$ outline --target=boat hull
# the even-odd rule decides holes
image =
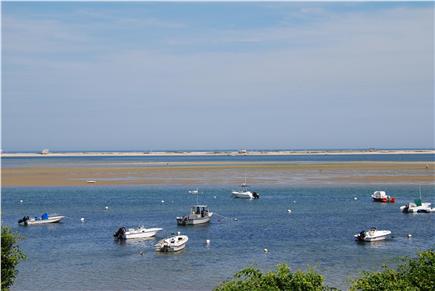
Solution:
[[[209,213],[209,215],[204,217],[195,218],[189,217],[177,217],[177,224],[185,226],[186,225],[195,225],[209,223],[212,217],[213,213]]]
[[[30,219],[19,223],[21,225],[27,226],[30,225],[40,225],[54,223],[58,223],[62,221],[64,217],[65,216],[52,216],[54,217],[50,217],[47,219],[38,219],[36,220],[33,218]]]
[[[134,232],[129,232],[127,231],[124,235],[124,239],[137,239],[154,237],[162,228],[154,228],[150,229],[146,229]]]
[[[244,191],[246,192],[238,191],[232,191],[232,195],[234,198],[249,199],[258,199],[259,197],[259,195],[250,191]]]
[[[180,251],[184,249],[188,240],[188,237],[184,235],[179,235],[177,236],[172,237],[159,241],[155,246],[155,251],[159,252],[163,252],[167,253],[172,252],[176,252]]]

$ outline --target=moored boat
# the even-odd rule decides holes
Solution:
[[[236,198],[249,199],[259,199],[260,197],[260,195],[258,193],[250,191],[248,186],[245,181],[245,183],[241,184],[240,186],[240,190],[238,191],[232,191],[232,196]]]
[[[193,205],[191,211],[191,213],[185,216],[178,217],[176,218],[178,226],[179,225],[193,225],[202,224],[210,222],[211,219],[213,215],[213,212],[209,211],[208,206],[206,205]]]
[[[162,230],[162,228],[146,228],[143,226],[141,226],[137,228],[130,228],[122,227],[117,230],[114,234],[115,239],[120,239],[124,240],[128,239],[147,238],[149,238],[155,236],[158,232]]]
[[[360,234],[355,234],[354,236],[357,241],[372,242],[377,241],[384,240],[391,234],[391,230],[378,230],[374,227],[373,227],[366,231],[364,230],[359,233]]]
[[[375,191],[371,196],[374,202],[391,203],[395,203],[395,198],[386,194],[385,191]]]
[[[405,205],[401,206],[400,208],[403,213],[428,213],[435,212],[435,208],[433,208],[431,207],[431,203],[425,203],[420,200],[422,199],[416,199],[415,198],[414,203],[410,202]]]
[[[21,225],[26,225],[24,226],[31,225],[37,225],[53,223],[58,223],[63,220],[64,216],[53,214],[51,214],[45,213],[40,216],[42,217],[33,217],[25,216],[17,222]]]
[[[179,235],[174,236],[164,239],[160,240],[156,245],[155,243],[155,250],[158,252],[175,252],[180,251],[185,248],[186,244],[188,240],[188,236],[184,235],[180,235],[180,233],[177,234]]]

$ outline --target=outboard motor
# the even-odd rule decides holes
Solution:
[[[365,231],[361,231],[358,237],[357,236],[358,240],[363,241],[365,237]]]
[[[27,221],[31,218],[28,216],[24,216],[22,219],[18,220],[19,225],[21,223],[22,223],[26,224],[26,220]]]
[[[125,234],[126,230],[126,228],[124,227],[119,228],[116,232],[115,232],[113,236],[117,239],[124,239]]]
[[[258,193],[254,192],[253,193],[253,198],[255,199],[259,199],[260,197],[260,195]]]

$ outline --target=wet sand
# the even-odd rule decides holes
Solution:
[[[237,185],[244,181],[245,175],[250,184],[261,185],[301,185],[366,184],[435,184],[435,162],[340,162],[318,163],[272,162],[195,162],[145,163],[120,164],[109,164],[98,167],[70,167],[48,166],[3,168],[1,174],[3,187],[58,186],[87,186],[91,187],[99,185],[221,185]],[[87,180],[95,180],[97,183],[88,183]]]

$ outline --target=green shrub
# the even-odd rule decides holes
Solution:
[[[1,290],[8,290],[10,286],[14,283],[15,278],[18,272],[16,269],[16,267],[21,260],[25,259],[25,256],[17,245],[17,243],[20,238],[19,236],[11,231],[9,227],[2,226],[1,229]]]

